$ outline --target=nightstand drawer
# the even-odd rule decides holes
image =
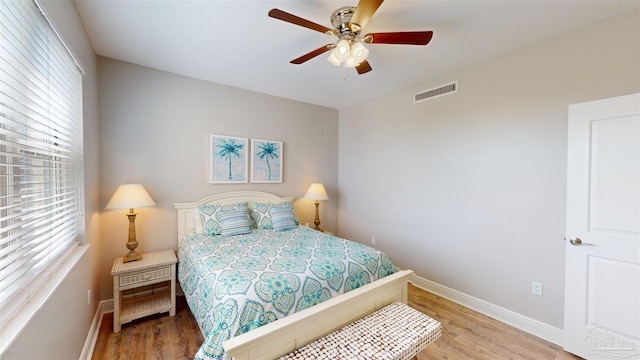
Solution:
[[[155,280],[164,279],[171,280],[171,270],[173,265],[168,266],[152,270],[133,274],[129,275],[121,275],[119,281],[119,286],[123,287]]]

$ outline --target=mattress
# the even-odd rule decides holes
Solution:
[[[226,360],[222,343],[231,338],[369,283],[398,271],[386,254],[370,247],[304,227],[297,228],[280,232],[268,229],[257,229],[248,234],[227,237],[192,234],[181,243],[178,253],[179,260],[178,278],[192,312],[205,336],[205,341],[196,355],[196,359],[209,360]]]

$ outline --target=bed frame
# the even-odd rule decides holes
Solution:
[[[371,313],[395,301],[407,302],[407,283],[413,274],[412,270],[402,270],[359,288],[273,322],[231,339],[223,343],[224,351],[236,360],[274,359],[287,354],[321,337]],[[213,195],[191,203],[179,203],[173,204],[178,212],[178,243],[180,244],[186,235],[194,232],[195,228],[191,221],[201,204],[227,204],[241,202],[270,202],[274,203],[292,201],[294,197],[280,197],[270,193],[255,191],[237,191]]]

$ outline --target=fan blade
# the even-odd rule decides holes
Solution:
[[[381,4],[382,4],[383,0],[360,0],[352,17],[350,21],[349,26],[351,30],[356,32],[365,26],[373,15],[377,10]]]
[[[357,72],[361,75],[366,73],[372,70],[371,66],[370,65],[367,60],[363,60],[356,68]]]
[[[328,44],[324,46],[310,52],[293,60],[290,61],[290,63],[295,64],[301,64],[307,61],[324,53],[330,49],[330,45],[332,45],[333,44]]]
[[[307,28],[313,30],[323,33],[331,33],[335,32],[331,29],[321,25],[302,18],[275,8],[269,11],[268,16],[287,22]]]
[[[433,31],[418,31],[414,32],[400,32],[378,33],[372,33],[366,34],[364,38],[366,43],[385,44],[394,44],[417,45],[427,45],[431,40],[433,35]]]

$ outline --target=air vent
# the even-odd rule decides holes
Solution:
[[[424,101],[429,100],[446,95],[452,94],[458,92],[458,81],[456,81],[451,83],[434,88],[427,90],[414,94],[414,103],[418,103]]]

